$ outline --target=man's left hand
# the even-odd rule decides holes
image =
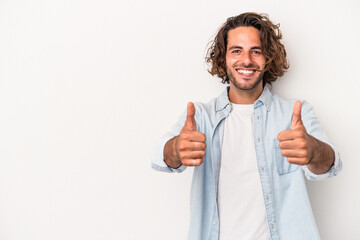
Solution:
[[[283,131],[278,134],[279,146],[281,149],[281,156],[287,157],[287,161],[294,164],[301,165],[309,164],[313,159],[316,147],[319,145],[317,140],[313,137],[308,134],[304,125],[301,118],[301,110],[302,104],[300,101],[296,101],[293,108],[293,116],[290,128],[291,129]]]

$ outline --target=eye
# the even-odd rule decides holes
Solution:
[[[260,55],[261,53],[262,52],[258,50],[254,50],[253,52],[252,50],[252,54],[256,55]]]
[[[231,52],[235,54],[240,53],[240,50],[234,50]]]

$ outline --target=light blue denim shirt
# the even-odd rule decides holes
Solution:
[[[305,184],[304,175],[310,180],[321,180],[337,175],[341,169],[342,165],[339,154],[333,144],[329,142],[326,135],[321,128],[319,122],[308,103],[303,102],[301,115],[305,128],[309,134],[330,145],[335,153],[335,161],[328,173],[317,175],[309,171],[307,167],[290,164],[281,154],[277,137],[278,133],[289,128],[291,123],[293,106],[296,100],[284,100],[269,91],[269,87],[265,86],[261,96],[254,102],[254,143],[259,174],[261,182],[266,212],[271,239],[311,240],[320,238],[313,215]],[[228,97],[229,86],[221,95],[206,104],[195,102],[197,131],[203,132],[206,136],[206,155],[202,165],[194,168],[191,190],[190,208],[190,225],[188,239],[193,240],[217,240],[219,231],[219,221],[217,205],[217,191],[221,161],[221,152],[224,129],[224,119],[230,114],[231,106]],[[163,160],[163,149],[166,142],[173,137],[179,135],[185,121],[186,113],[184,113],[172,130],[159,140],[153,153],[152,164],[152,169],[168,172],[182,172],[187,167],[183,166],[177,169],[169,168]],[[236,191],[236,183],[233,184],[234,191]]]

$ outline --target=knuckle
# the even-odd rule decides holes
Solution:
[[[185,146],[184,142],[180,141],[178,144],[178,149],[181,151],[185,150]]]
[[[293,133],[294,137],[299,138],[300,137],[300,133],[298,129],[294,129],[296,130],[293,130]]]
[[[180,142],[185,140],[186,138],[186,136],[187,134],[183,132],[181,132],[181,134],[179,136],[178,141]]]
[[[308,156],[308,150],[306,148],[303,152],[303,156],[306,157]]]
[[[300,138],[304,138],[304,130],[303,132],[300,128],[298,131],[297,129],[297,137]]]
[[[184,134],[184,138],[183,139],[187,141],[189,141],[191,139],[192,135],[192,133],[191,132],[187,132]]]
[[[205,142],[206,140],[206,135],[202,133],[201,138],[202,142]]]
[[[201,159],[196,159],[194,162],[196,166],[198,166],[202,164],[203,160]]]
[[[181,161],[183,165],[190,166],[192,166],[192,162],[187,159]]]
[[[201,146],[201,150],[205,150],[206,148],[206,144],[204,142]]]
[[[307,162],[306,158],[300,158],[299,163],[299,165],[305,165]]]
[[[199,158],[203,158],[204,156],[204,152],[202,151],[198,151],[200,152],[196,152],[196,153],[193,157],[195,158],[193,159]]]
[[[281,150],[281,154],[282,156],[286,156],[286,151],[285,150]]]
[[[306,148],[307,147],[307,143],[305,139],[301,139],[299,143],[300,148]]]

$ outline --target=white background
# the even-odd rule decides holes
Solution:
[[[192,173],[191,168],[181,174],[169,174],[156,172],[150,169],[150,159],[154,142],[169,129],[186,107],[187,101],[208,101],[222,92],[225,87],[207,73],[204,58],[207,44],[226,18],[247,11],[266,12],[275,23],[280,23],[291,67],[287,74],[274,84],[273,91],[285,98],[302,98],[311,103],[329,137],[341,152],[344,168],[338,177],[320,182],[308,182],[308,188],[314,212],[322,238],[327,240],[360,239],[360,163],[359,159],[360,113],[357,102],[359,98],[360,6],[356,0],[328,1],[294,1],[284,0],[238,1],[172,0],[138,1],[36,0],[32,1],[0,0],[0,240],[85,239],[136,239],[177,240],[186,239],[189,219],[189,192]]]

